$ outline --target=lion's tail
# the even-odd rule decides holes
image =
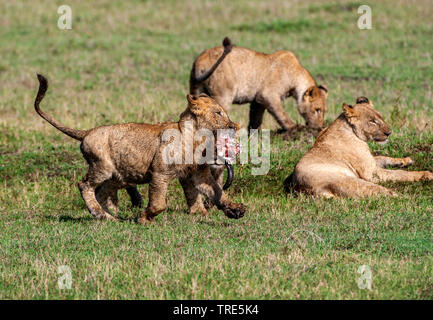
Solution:
[[[194,79],[196,82],[200,82],[204,81],[212,75],[212,74],[221,63],[224,59],[231,51],[233,47],[233,45],[231,41],[228,37],[225,37],[222,43],[224,47],[224,49],[223,53],[209,70],[204,73],[200,75],[197,74],[197,71],[194,63],[194,69],[193,73]]]
[[[66,127],[41,110],[39,106],[40,103],[44,97],[46,92],[48,88],[48,84],[47,80],[43,75],[37,74],[38,79],[40,84],[38,92],[34,104],[36,112],[44,119],[57,129],[69,136],[77,140],[82,141],[87,134],[89,130],[78,130]]]

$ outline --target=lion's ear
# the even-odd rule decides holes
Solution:
[[[349,105],[344,102],[343,101],[342,109],[343,107],[343,111],[346,117],[347,118],[349,119],[357,116],[357,114],[353,106]]]
[[[324,85],[319,85],[318,87],[325,95],[325,99],[328,95],[328,88]]]
[[[310,86],[305,92],[303,96],[303,100],[308,102],[309,101],[313,100],[316,96],[317,94],[317,90],[318,90],[316,86]]]
[[[197,96],[189,94],[187,95],[188,105],[188,110],[192,113],[196,115],[200,114],[202,111],[200,105],[199,105],[197,100],[198,100]]]
[[[187,100],[189,103],[190,104],[196,104],[197,102],[197,97],[196,95],[188,94],[186,96]]]
[[[370,103],[369,99],[368,98],[364,96],[361,96],[357,98],[356,101],[357,104]]]
[[[372,107],[373,107],[373,103],[366,97],[365,96],[361,96],[357,98],[356,103],[359,104],[367,104],[371,106]]]

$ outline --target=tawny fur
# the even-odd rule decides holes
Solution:
[[[314,145],[303,157],[296,166],[293,173],[285,181],[285,188],[287,192],[293,191],[310,193],[316,196],[332,197],[336,196],[349,197],[362,197],[376,195],[396,195],[395,192],[377,184],[382,181],[408,181],[433,180],[433,174],[428,171],[389,170],[384,168],[388,166],[404,167],[413,163],[411,158],[393,158],[382,156],[373,156],[366,141],[386,142],[391,132],[390,128],[384,121],[380,113],[374,109],[372,103],[365,97],[357,98],[357,104],[352,107],[344,103],[343,112],[331,125],[320,133]]]
[[[233,47],[230,41],[227,37],[222,46],[206,50],[194,61],[190,77],[190,94],[198,94],[204,92],[211,96],[229,112],[232,103],[239,104],[250,103],[249,128],[254,130],[261,127],[264,111],[268,110],[279,124],[283,130],[292,130],[297,126],[285,112],[282,103],[283,98],[291,96],[297,101],[298,110],[305,120],[308,127],[315,129],[323,127],[324,116],[326,109],[326,100],[328,92],[326,86],[318,86],[312,76],[300,63],[293,53],[289,51],[279,51],[269,54],[260,53],[244,47]],[[213,71],[209,75],[209,70]]]
[[[96,219],[117,220],[110,214],[117,211],[117,190],[127,187],[132,198],[140,196],[134,187],[139,184],[149,184],[149,201],[146,209],[141,214],[137,222],[142,223],[152,222],[155,216],[166,209],[166,195],[169,182],[175,178],[179,179],[184,190],[190,213],[199,212],[203,214],[208,214],[201,199],[201,193],[207,197],[230,218],[239,218],[243,216],[246,209],[244,205],[230,202],[218,183],[213,176],[209,165],[187,164],[166,164],[163,158],[163,151],[170,141],[163,141],[162,134],[166,129],[175,129],[184,134],[186,120],[193,124],[191,134],[200,129],[208,129],[214,132],[219,129],[238,129],[237,125],[231,121],[223,108],[211,98],[205,95],[196,96],[188,95],[188,107],[180,116],[179,122],[171,122],[155,124],[129,123],[103,126],[88,130],[77,130],[65,127],[39,109],[39,105],[47,89],[47,80],[39,74],[40,87],[35,102],[35,110],[56,128],[81,142],[80,149],[89,166],[88,172],[78,186],[89,211]],[[183,142],[181,152],[185,155],[185,146]],[[195,141],[194,148],[199,144]]]

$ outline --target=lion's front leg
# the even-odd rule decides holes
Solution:
[[[203,168],[196,171],[192,176],[193,183],[195,187],[199,191],[210,199],[217,207],[225,213],[227,217],[237,219],[243,217],[245,213],[246,209],[245,205],[230,202],[220,186],[219,185],[214,178],[211,173],[209,166]]]
[[[413,160],[409,157],[401,158],[395,158],[384,156],[375,156],[374,158],[378,167],[383,168],[390,166],[391,167],[406,167],[412,164],[413,164]]]
[[[262,97],[263,103],[268,111],[274,118],[278,123],[284,131],[290,131],[296,128],[296,124],[293,121],[287,114],[284,109],[282,102],[281,97],[274,95],[270,95],[268,96]]]
[[[143,200],[136,186],[134,187],[129,187],[125,189],[130,197],[132,206],[142,208],[143,204]]]
[[[197,190],[191,182],[191,177],[186,177],[188,178],[180,178],[179,180],[183,189],[189,210],[188,213],[191,214],[199,213],[204,216],[210,215],[204,204],[200,193],[198,189]]]
[[[146,209],[142,211],[138,220],[138,223],[142,224],[153,223],[156,216],[160,213],[165,210],[166,206],[166,194],[169,182],[169,178],[161,174],[156,174],[154,173],[151,181],[149,184],[149,196],[148,205]]]
[[[379,168],[376,172],[377,180],[382,181],[408,182],[411,182],[423,180],[433,180],[433,173],[428,171],[416,171],[394,170],[390,170]]]

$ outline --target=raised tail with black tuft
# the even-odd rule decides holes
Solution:
[[[36,112],[44,119],[57,129],[69,136],[77,140],[82,141],[89,131],[86,130],[78,130],[66,127],[41,110],[39,106],[40,103],[44,97],[46,92],[48,88],[48,84],[47,80],[43,75],[37,74],[38,79],[40,84],[38,92],[34,104]]]
[[[228,37],[225,37],[222,43],[224,47],[224,49],[223,53],[209,70],[200,75],[197,75],[197,71],[194,64],[194,77],[196,82],[200,82],[204,81],[212,75],[212,74],[221,63],[224,59],[231,51],[233,47],[233,45],[231,41]]]

